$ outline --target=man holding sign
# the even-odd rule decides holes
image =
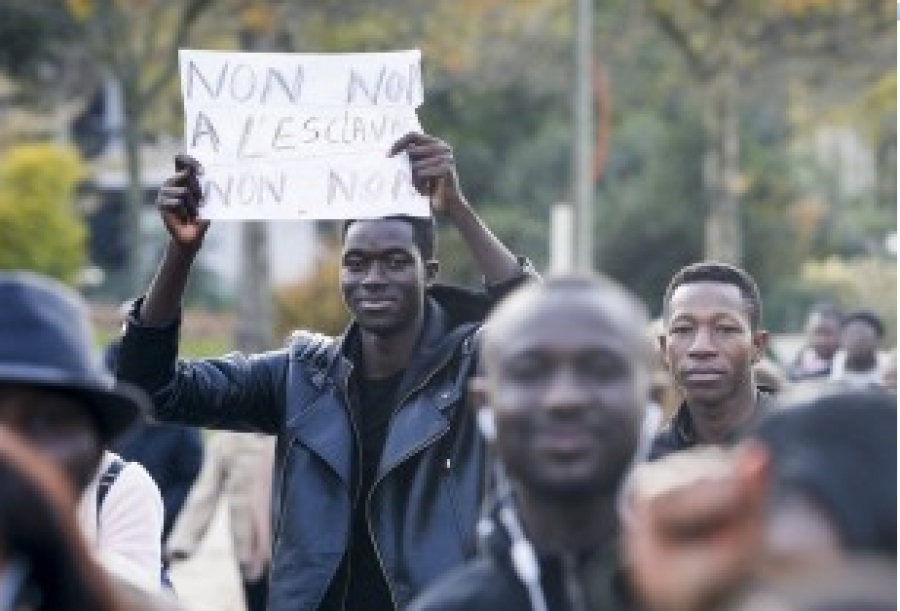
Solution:
[[[526,260],[515,257],[481,221],[460,190],[452,150],[441,139],[413,132],[394,142],[388,156],[408,155],[411,185],[430,201],[431,208],[456,226],[485,276],[486,292],[471,292],[433,284],[439,267],[434,257],[434,219],[391,214],[378,218],[348,220],[344,227],[340,279],[344,301],[354,320],[343,335],[333,339],[303,332],[296,334],[288,348],[260,355],[238,355],[189,362],[177,360],[180,302],[192,265],[210,222],[199,218],[204,191],[200,164],[188,156],[176,158],[177,171],[164,185],[156,201],[171,240],[146,297],[135,302],[122,344],[118,376],[143,386],[154,396],[156,418],[201,426],[278,435],[273,502],[273,547],[269,610],[323,609],[401,609],[430,582],[475,553],[474,533],[483,487],[484,448],[465,402],[467,381],[476,368],[475,335],[492,304],[533,274]]]

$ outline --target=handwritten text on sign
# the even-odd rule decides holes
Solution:
[[[198,159],[205,169],[200,181],[204,192],[203,217],[215,219],[287,219],[364,218],[395,214],[428,215],[429,205],[413,188],[407,157],[386,157],[389,147],[405,133],[421,130],[415,111],[423,99],[419,51],[354,54],[294,54],[238,53],[181,50],[180,55],[181,84],[185,109],[186,152]]]

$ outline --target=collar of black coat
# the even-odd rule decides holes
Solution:
[[[769,410],[773,395],[769,389],[757,386],[753,412],[749,418],[728,437],[727,444],[735,443],[746,435],[760,420]],[[672,427],[682,447],[693,447],[699,443],[695,426],[686,401],[683,401],[672,419]]]
[[[483,292],[453,286],[436,284],[426,290],[425,314],[422,332],[414,348],[398,391],[398,397],[402,397],[413,390],[451,358],[461,343],[463,351],[474,350],[472,336],[491,310],[492,300]],[[329,368],[336,366],[339,379],[347,379],[361,358],[360,329],[354,320],[329,348]]]

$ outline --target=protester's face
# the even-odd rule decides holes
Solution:
[[[380,335],[391,335],[413,324],[420,316],[424,301],[424,290],[431,279],[428,266],[423,261],[414,239],[413,226],[402,220],[358,220],[348,227],[344,240],[340,276],[343,298],[349,311],[364,330]]]
[[[97,426],[90,412],[80,400],[57,391],[32,386],[0,384],[0,424],[9,428],[25,439],[40,453],[61,467],[79,492],[87,487],[98,467],[102,454],[102,444]]]
[[[679,286],[672,294],[668,309],[668,317],[665,335],[661,339],[666,363],[685,398],[693,404],[714,409],[724,401],[746,390],[747,385],[752,386],[752,366],[764,347],[766,336],[764,332],[753,332],[748,312],[738,287],[730,284],[715,282],[699,282]]]
[[[534,494],[559,498],[584,498],[616,490],[635,453],[641,421],[648,395],[649,373],[637,339],[641,331],[624,331],[614,326],[594,297],[584,292],[575,292],[570,299],[545,299],[534,305],[528,314],[503,330],[503,340],[484,356],[491,359],[484,384],[490,409],[494,411],[497,431],[496,448],[511,477]]]
[[[855,360],[863,358],[870,358],[876,353],[878,346],[878,338],[877,333],[873,327],[865,321],[859,320],[851,320],[844,327],[841,334],[841,346],[847,353],[848,360]]]
[[[809,343],[820,358],[829,360],[833,357],[839,346],[840,332],[840,325],[838,320],[833,316],[824,315],[817,312],[811,315],[808,321],[806,330]]]

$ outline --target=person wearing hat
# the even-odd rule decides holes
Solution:
[[[885,374],[890,365],[888,355],[877,350],[884,335],[884,325],[877,315],[869,311],[862,310],[848,314],[843,321],[840,340],[840,349],[834,358],[830,380],[843,386],[861,389],[883,385]]]
[[[161,589],[161,539],[164,510],[159,490],[144,468],[136,463],[126,463],[105,448],[145,412],[149,400],[138,389],[114,382],[93,350],[93,335],[83,301],[70,289],[50,279],[24,272],[0,272],[0,395],[0,424],[20,435],[41,454],[58,465],[81,496],[76,516],[85,537],[105,569],[130,583],[152,591]]]

